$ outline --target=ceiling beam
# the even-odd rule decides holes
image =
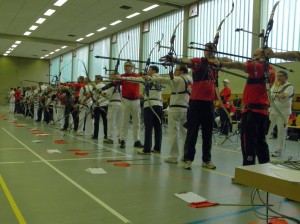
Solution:
[[[165,2],[157,0],[139,0],[137,1],[147,2],[160,5],[168,6],[173,7],[177,9],[179,9],[185,6],[183,5],[185,4],[180,4],[168,2]]]
[[[24,36],[18,35],[4,34],[0,33],[0,38],[4,39],[24,41],[32,42],[45,43],[56,45],[65,45],[71,47],[76,47],[84,45],[86,43],[80,43],[69,41],[60,40],[44,38],[34,37]]]

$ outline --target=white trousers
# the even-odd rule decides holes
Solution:
[[[77,133],[82,135],[84,127],[84,122],[85,124],[85,132],[88,133],[93,133],[93,123],[91,115],[91,110],[89,107],[83,106],[85,107],[80,107],[79,112],[79,121]]]
[[[183,127],[183,125],[187,120],[187,112],[185,111],[170,111],[169,109],[168,116],[168,127],[169,133],[170,153],[170,157],[174,158],[178,159],[177,158],[180,153],[179,152],[180,147],[182,151],[182,157],[183,155],[183,149],[184,141],[186,137],[187,130]],[[180,139],[181,141],[181,146],[180,143]]]
[[[126,141],[129,127],[130,114],[132,116],[133,132],[133,138],[134,142],[139,141],[140,130],[140,126],[141,112],[140,100],[128,100],[123,98],[122,100],[121,107],[122,116],[121,123],[121,128],[120,139]]]
[[[9,106],[10,104],[10,107],[9,112],[12,113],[14,113],[15,107],[15,102],[10,102]]]
[[[60,106],[58,107],[57,108],[57,120],[59,124],[60,129],[62,129],[64,125],[65,119],[64,114],[65,108],[64,106]]]
[[[282,151],[283,147],[285,143],[287,128],[284,128],[284,124],[281,116],[276,114],[271,114],[269,115],[270,125],[268,133],[268,139],[269,139],[273,130],[276,124],[278,130],[276,144],[274,152],[275,151],[283,152]],[[287,124],[290,114],[284,114],[283,116]]]
[[[113,139],[115,130],[117,131],[117,138],[120,139],[121,122],[121,114],[122,116],[121,109],[121,104],[116,105],[116,104],[112,105],[108,105],[107,118],[107,136],[109,139]]]

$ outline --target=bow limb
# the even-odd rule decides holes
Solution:
[[[220,23],[218,27],[214,38],[214,42],[213,42],[215,45],[216,47],[218,44],[219,36],[221,29],[222,26],[225,21],[232,13],[234,9],[234,4],[232,1],[232,8],[231,10],[226,16]]]
[[[218,100],[221,106],[221,107],[226,114],[231,125],[232,122],[232,119],[229,112],[225,106],[222,99],[221,98],[219,89],[218,78],[218,73],[219,69],[214,69],[216,73],[215,80],[215,92]],[[220,35],[221,28],[226,19],[231,15],[234,9],[234,3],[232,3],[232,8],[231,10],[226,16],[220,23],[217,29],[214,39],[213,43],[216,51],[217,47]]]
[[[272,9],[270,17],[268,22],[266,31],[264,37],[264,41],[263,52],[265,56],[264,70],[265,82],[267,95],[270,103],[271,108],[273,108],[279,115],[283,122],[284,128],[286,127],[286,123],[287,123],[284,117],[284,116],[275,104],[273,98],[271,97],[270,78],[270,73],[268,68],[269,62],[269,58],[267,57],[265,52],[268,47],[268,41],[270,33],[273,27],[274,20],[273,20],[276,9],[281,0],[278,0],[274,5]]]
[[[118,69],[118,68],[120,64],[120,57],[122,52],[125,48],[129,42],[129,35],[128,38],[125,44],[124,45],[121,49],[118,56],[116,65],[115,66],[114,74],[119,74]]]
[[[174,49],[175,44],[176,32],[179,26],[184,20],[184,19],[180,21],[175,27],[173,31],[172,35],[170,39],[170,49],[168,53],[168,55],[172,57],[175,56],[176,56],[175,47]],[[175,63],[170,63],[169,68],[169,76],[172,81],[174,78],[174,74],[173,70]]]

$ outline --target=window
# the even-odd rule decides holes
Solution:
[[[275,52],[292,51],[300,51],[300,19],[299,14],[300,4],[300,0],[290,0],[288,1],[281,1],[278,5],[275,12],[273,20],[274,19],[273,28],[269,36],[268,45],[269,47],[273,48]],[[266,29],[272,9],[275,4],[278,0],[262,0],[261,3],[261,29]],[[271,59],[271,61],[276,63],[284,61],[279,59]]]
[[[118,41],[112,45],[112,57],[118,58],[120,53],[121,51],[120,58],[124,59],[137,60],[139,57],[139,53],[140,41],[139,36],[140,38],[140,26],[138,25],[117,34]],[[119,66],[118,71],[121,75],[124,71],[123,64],[124,66],[125,61],[120,61],[120,65]],[[111,63],[111,68],[109,69],[114,69],[116,64],[116,60]],[[134,61],[133,63],[137,68],[138,69],[138,65]],[[138,73],[138,70],[134,71]],[[123,48],[122,53],[121,50],[122,48]]]
[[[90,77],[93,81],[95,75],[101,75],[104,77],[108,77],[108,73],[105,72],[104,68],[110,69],[109,68],[109,59],[95,58],[95,56],[100,56],[109,57],[110,51],[110,38],[106,38],[104,39],[103,39],[94,43],[94,49],[91,53],[90,51],[90,59],[89,68],[90,72]]]
[[[154,49],[150,59],[151,61],[158,62],[160,58],[168,53],[170,49],[162,47],[170,47],[170,40],[173,34],[175,28],[178,24],[175,34],[176,35],[174,43],[175,52],[177,57],[182,57],[183,47],[182,42],[183,44],[183,10],[179,10],[156,18],[155,18],[150,21],[150,32],[146,33],[143,33],[143,45],[142,47],[143,51],[142,56],[142,60],[146,61],[149,56],[150,52],[157,42],[161,40],[161,48],[158,47]],[[164,74],[169,72],[164,66],[160,65],[159,68],[159,73]],[[144,69],[145,64],[141,65]]]
[[[87,73],[88,71],[88,55],[89,49],[88,51],[89,46],[87,45],[76,50],[76,57],[73,57],[73,64],[72,62],[73,68],[73,74],[72,81],[77,81],[77,78],[80,76],[84,76],[84,77],[88,75]]]
[[[231,15],[227,17],[221,28],[218,46],[218,51],[249,57],[251,57],[252,41],[252,35],[245,33],[235,32],[236,28],[242,28],[251,32],[252,32],[253,10],[253,0],[246,1],[242,0],[236,0],[235,3],[234,10]],[[232,0],[221,0],[215,1],[206,0],[199,2],[199,6],[198,17],[190,18],[188,22],[188,32],[187,43],[194,42],[202,44],[213,42],[218,27],[220,23],[232,9]],[[193,50],[189,49],[187,53],[189,57],[195,57],[204,56],[203,51]],[[244,61],[245,60],[235,57],[226,56],[237,61]],[[195,47],[203,48],[203,46],[199,46],[195,45]],[[223,57],[224,55],[219,54],[219,57]]]

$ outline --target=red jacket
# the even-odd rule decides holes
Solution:
[[[74,97],[77,98],[79,97],[79,93],[82,86],[83,87],[86,85],[83,83],[61,83],[61,85],[70,87],[75,90]]]
[[[230,103],[231,89],[228,87],[223,88],[220,92],[220,95],[223,103],[225,107],[225,108],[229,108],[230,106],[229,101]],[[221,105],[218,106],[221,107]]]
[[[132,99],[139,99],[140,97],[140,88],[139,83],[135,83],[126,81],[121,81],[122,89],[122,96],[123,98]],[[121,77],[139,77],[139,75],[135,73],[131,73],[133,74],[122,74]]]

